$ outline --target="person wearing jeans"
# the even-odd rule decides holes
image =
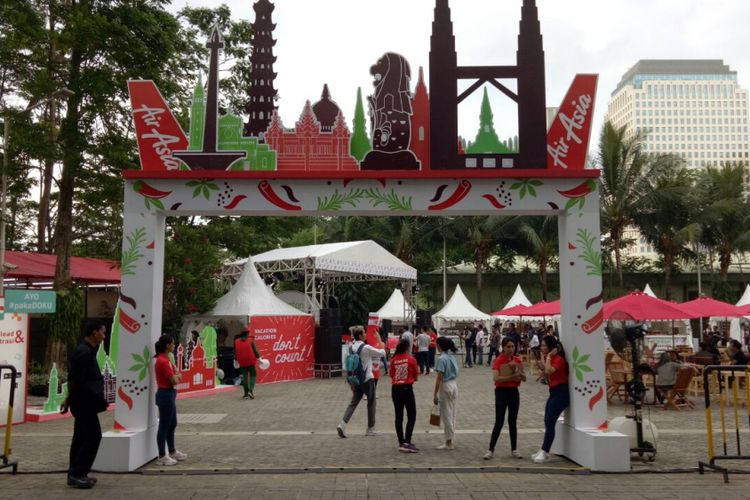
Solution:
[[[446,337],[438,337],[437,345],[440,355],[435,368],[437,374],[433,397],[433,403],[439,405],[441,418],[444,427],[445,443],[436,448],[440,450],[453,450],[455,433],[455,409],[457,397],[457,387],[458,365],[453,355],[457,350],[452,340]]]
[[[392,383],[392,398],[395,414],[395,424],[399,445],[399,452],[417,453],[418,449],[411,441],[416,419],[416,404],[412,384],[418,380],[418,370],[416,360],[408,353],[409,345],[408,340],[400,340],[391,363],[389,373]],[[403,423],[404,410],[406,410],[407,416],[406,432],[404,434]]]
[[[514,355],[515,345],[511,339],[507,338],[502,341],[502,353],[496,358],[492,367],[495,386],[495,421],[488,450],[483,459],[488,460],[493,458],[496,445],[503,426],[507,409],[508,415],[508,424],[511,448],[511,456],[515,458],[522,458],[517,449],[517,419],[520,403],[519,387],[521,382],[526,380],[523,364],[520,357]]]
[[[155,401],[159,411],[159,422],[157,432],[158,464],[165,466],[172,466],[187,458],[187,454],[181,452],[175,448],[175,430],[177,425],[176,396],[175,386],[181,382],[181,374],[177,373],[175,367],[167,355],[174,350],[174,340],[169,335],[162,335],[155,344],[156,359],[155,370],[157,389]]]
[[[542,447],[532,458],[534,463],[543,463],[549,460],[549,454],[555,435],[555,426],[560,416],[569,405],[568,366],[561,346],[554,336],[547,336],[542,339],[541,346],[541,353],[544,358],[544,374],[548,377],[549,397],[546,404],[544,417],[545,431]]]

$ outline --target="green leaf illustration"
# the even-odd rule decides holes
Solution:
[[[585,262],[586,261],[587,275],[594,276],[602,276],[602,256],[600,251],[595,250],[596,237],[586,229],[580,228],[576,231],[577,238],[576,241],[583,249],[583,253],[577,257]]]
[[[205,197],[206,200],[210,199],[210,191],[212,190],[219,191],[219,186],[212,182],[204,179],[205,180],[196,180],[190,181],[185,184],[193,189],[192,197],[195,198],[201,195]]]
[[[511,190],[519,190],[519,198],[522,199],[528,194],[533,197],[537,197],[537,192],[535,188],[543,185],[543,182],[537,180],[525,179],[514,182],[510,187]]]
[[[372,188],[364,191],[365,197],[369,198],[374,207],[384,204],[391,210],[396,211],[404,211],[411,210],[412,206],[412,198],[405,196],[400,199],[398,195],[393,189],[388,194],[374,188]]]
[[[587,373],[594,371],[586,362],[590,359],[590,354],[583,355],[581,356],[577,346],[575,347],[572,353],[573,368],[576,378],[579,382],[583,382],[584,374]]]
[[[144,256],[140,251],[140,247],[145,241],[146,232],[144,228],[138,228],[134,231],[126,236],[128,247],[123,251],[121,261],[121,276],[131,275],[135,275],[134,269],[137,261]]]
[[[142,356],[133,352],[132,356],[135,362],[129,369],[129,371],[134,372],[138,372],[138,380],[141,381],[150,373],[151,363],[149,348],[145,345]]]
[[[318,205],[318,210],[325,211],[335,211],[340,210],[345,203],[356,208],[357,204],[363,197],[363,191],[360,189],[354,189],[342,194],[337,190],[329,197],[317,197]]]

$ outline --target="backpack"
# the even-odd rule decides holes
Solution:
[[[361,353],[366,344],[363,342],[361,346],[354,353],[353,346],[350,347],[349,354],[345,360],[345,367],[347,374],[347,382],[353,387],[357,387],[365,382],[365,371],[361,359]]]

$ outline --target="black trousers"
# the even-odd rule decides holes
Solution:
[[[392,400],[394,405],[395,415],[395,426],[399,444],[410,443],[415,425],[416,417],[416,403],[412,385],[394,385],[392,388]],[[404,409],[406,409],[407,417],[406,431],[404,434],[403,423]]]
[[[508,425],[510,438],[511,450],[517,450],[517,419],[520,403],[520,397],[518,388],[514,387],[495,387],[495,422],[491,436],[489,450],[494,451],[505,420],[506,408],[508,412]]]
[[[74,419],[74,430],[70,450],[69,466],[68,475],[75,477],[84,477],[89,473],[96,457],[102,437],[100,424],[97,413],[88,411],[73,411]]]

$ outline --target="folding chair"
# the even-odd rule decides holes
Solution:
[[[678,412],[682,408],[687,407],[691,409],[695,408],[694,404],[688,397],[688,391],[695,372],[692,367],[683,367],[678,371],[676,381],[674,386],[670,392],[663,408],[666,410],[673,406]]]

